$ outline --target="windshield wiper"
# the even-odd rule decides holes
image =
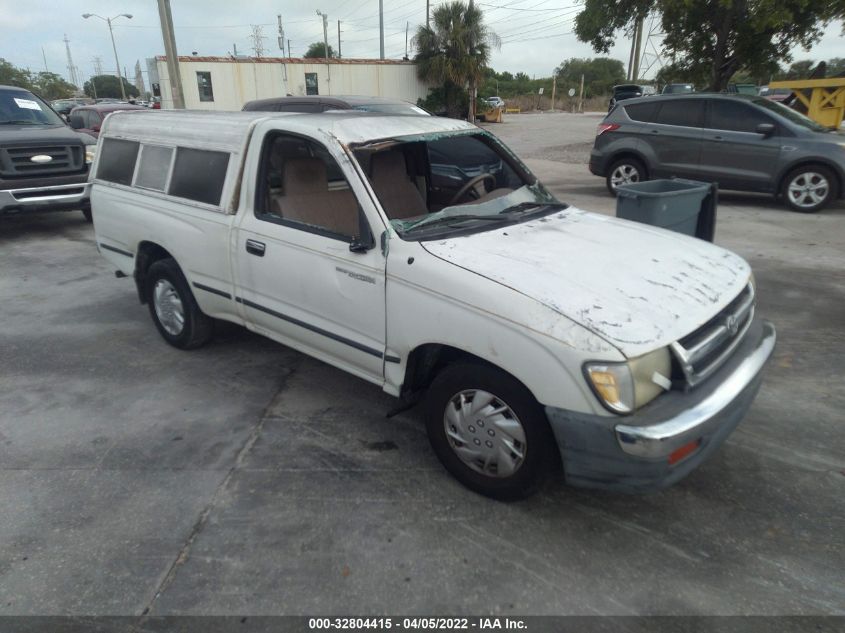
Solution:
[[[456,215],[439,217],[427,221],[425,220],[406,229],[405,232],[408,233],[420,228],[424,228],[436,225],[458,223],[473,220],[478,220],[488,222],[513,222],[514,216],[501,214],[493,215],[478,215],[466,214],[464,215]]]
[[[550,207],[555,208],[565,208],[569,206],[563,203],[555,202],[523,202],[518,204],[508,207],[501,212],[502,214],[520,212],[539,209],[545,209]]]

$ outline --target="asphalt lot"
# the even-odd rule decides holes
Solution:
[[[96,251],[92,227],[77,213],[0,219],[0,614],[164,615],[381,614],[845,614],[845,435],[842,428],[845,405],[845,205],[841,203],[815,215],[794,214],[767,197],[725,193],[719,210],[716,241],[749,259],[758,279],[758,312],[778,327],[779,341],[766,381],[748,416],[716,456],[680,484],[654,495],[632,496],[570,489],[558,481],[527,501],[507,504],[490,501],[463,488],[442,469],[429,447],[418,411],[386,419],[392,400],[372,385],[234,326],[223,330],[208,347],[186,354],[163,343],[129,279],[118,279]],[[613,213],[615,202],[584,162],[599,116],[540,114],[508,116],[504,124],[487,126],[515,149],[561,199],[594,212]]]

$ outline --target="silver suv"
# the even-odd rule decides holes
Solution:
[[[618,185],[654,178],[682,177],[718,183],[721,189],[768,193],[782,198],[794,210],[808,213],[817,211],[845,193],[845,134],[830,130],[785,106],[757,96],[719,94],[691,94],[632,99],[619,103],[599,125],[589,164],[591,173],[606,178],[608,188],[614,196]]]

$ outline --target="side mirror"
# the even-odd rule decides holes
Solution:
[[[97,123],[97,124],[92,125],[91,129],[93,130],[91,131],[99,132],[101,128],[101,124]]]
[[[768,123],[762,123],[757,126],[755,131],[759,134],[763,135],[765,137],[769,137],[774,133],[775,129],[775,125]]]
[[[70,126],[74,129],[84,129],[84,123],[81,115],[77,114],[72,114],[69,116],[69,120]]]

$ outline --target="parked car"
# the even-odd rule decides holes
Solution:
[[[695,92],[695,88],[692,84],[678,83],[668,84],[663,87],[661,94],[686,94]]]
[[[845,192],[845,135],[827,129],[789,108],[762,97],[721,94],[696,94],[627,101],[608,115],[599,126],[589,164],[591,173],[606,178],[607,187],[614,195],[619,185],[654,178],[681,177],[717,183],[723,189],[770,193],[782,198],[794,210],[807,213],[818,211]]]
[[[146,107],[120,102],[101,102],[96,104],[76,107],[71,112],[69,116],[69,122],[72,128],[97,138],[99,134],[103,120],[112,112],[123,110],[146,110]]]
[[[791,90],[784,88],[770,88],[767,86],[762,86],[759,90],[759,96],[778,102],[783,102],[792,94]]]
[[[78,133],[68,127],[67,122],[38,96],[22,88],[11,86],[0,86],[0,215],[49,211],[81,210],[89,222],[91,217],[89,203],[88,170],[96,152],[96,140],[90,136]]]
[[[496,96],[492,96],[483,100],[491,107],[496,108],[504,108],[505,104],[504,100],[500,97]]]
[[[353,110],[375,112],[386,114],[421,116],[430,116],[429,112],[407,101],[380,97],[358,96],[316,96],[299,96],[278,97],[251,101],[244,104],[243,111],[261,111],[315,113],[333,110]]]
[[[432,117],[401,117],[354,113],[267,115],[263,113],[115,113],[105,120],[92,185],[96,241],[101,254],[124,276],[132,277],[163,339],[180,349],[196,348],[213,337],[213,318],[232,321],[379,385],[407,408],[424,399],[425,423],[433,450],[446,468],[470,489],[498,498],[524,497],[560,462],[571,485],[644,491],[675,483],[712,454],[739,422],[753,400],[775,341],[774,328],[755,314],[755,284],[746,261],[706,241],[582,211],[559,202],[496,137],[466,122]],[[462,161],[473,154],[481,165],[502,164],[497,175],[482,171],[451,183],[432,184],[429,155],[448,162],[455,146]]]
[[[643,86],[634,84],[622,84],[613,87],[608,107],[608,112],[612,110],[615,105],[620,101],[632,98],[647,96]],[[654,94],[654,90],[653,87],[650,94]]]

